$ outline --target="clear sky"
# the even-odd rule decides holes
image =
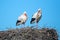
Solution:
[[[21,15],[25,10],[27,12],[28,18],[27,23],[26,21],[26,26],[31,26],[30,21],[32,16],[38,9],[39,8],[43,9],[42,10],[42,18],[39,22],[39,26],[43,27],[44,26],[51,28],[55,28],[59,33],[60,31],[60,0],[0,0],[0,30],[4,30],[8,28],[17,28],[22,26],[16,26],[16,22],[19,15]],[[35,25],[34,23],[33,25]]]

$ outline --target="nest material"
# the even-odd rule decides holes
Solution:
[[[14,29],[15,30],[11,29],[13,30],[4,31],[0,31],[0,40],[58,40],[58,36],[56,30],[54,29],[45,28],[39,29],[27,27],[26,28]]]

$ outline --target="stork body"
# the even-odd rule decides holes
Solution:
[[[19,16],[17,22],[16,21],[16,26],[18,26],[22,24],[26,24],[25,23],[28,17],[27,16],[26,12],[23,13],[23,14]]]
[[[39,10],[32,16],[32,18],[30,22],[31,24],[36,23],[36,26],[38,26],[38,23],[42,16],[42,14],[41,9],[37,9]]]

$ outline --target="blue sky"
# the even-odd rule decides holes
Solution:
[[[42,26],[40,27],[44,26],[48,27],[47,26],[50,28],[55,28],[59,33],[60,31],[60,17],[59,19],[60,15],[60,1],[58,0],[0,0],[0,30],[4,30],[8,28],[17,28],[22,26],[16,26],[16,22],[19,15],[21,15],[25,10],[27,12],[28,18],[27,23],[26,21],[26,26],[31,26],[30,21],[32,16],[38,9],[39,8],[43,9],[42,10],[42,18],[39,22],[39,26]],[[35,25],[34,23],[33,25]]]

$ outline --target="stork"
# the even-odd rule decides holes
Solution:
[[[37,9],[39,10],[33,15],[31,20],[30,23],[31,24],[36,23],[36,27],[38,27],[38,23],[42,16],[42,12],[41,9]]]
[[[18,26],[22,24],[25,26],[25,23],[28,17],[27,18],[26,10],[23,14],[18,17],[16,24],[16,26]]]

